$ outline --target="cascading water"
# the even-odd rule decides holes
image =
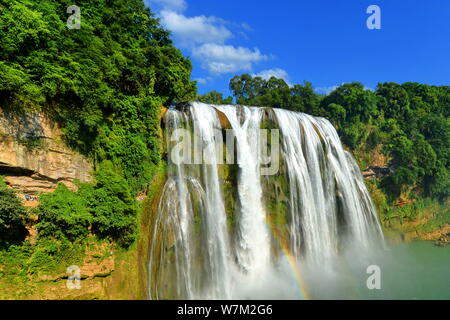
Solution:
[[[151,221],[152,229],[149,269],[149,296],[154,299],[306,298],[306,292],[298,292],[298,282],[308,285],[306,269],[332,270],[340,256],[347,250],[369,251],[374,244],[382,242],[383,237],[376,213],[356,162],[343,148],[336,131],[327,120],[289,111],[278,109],[237,106],[216,106],[193,102],[186,111],[169,110],[165,116],[166,138],[168,145],[169,170],[167,182],[160,200],[158,211]],[[266,127],[275,128],[281,132],[279,169],[275,175],[261,177],[263,147],[275,145],[273,139],[269,142],[261,138],[258,130]],[[222,144],[229,132],[233,133],[233,142],[236,148],[231,151],[232,159],[236,155],[236,164],[228,162],[229,154]],[[181,141],[187,148],[179,149]],[[225,164],[224,153],[228,158]]]
[[[209,296],[213,298],[220,297],[225,298],[229,298],[229,246],[224,201],[220,188],[219,175],[217,165],[222,160],[218,158],[219,151],[215,149],[222,146],[217,144],[215,138],[215,130],[221,127],[215,110],[212,108],[205,109],[200,105],[194,104],[191,109],[191,114],[194,125],[194,132],[201,136],[201,141],[200,149],[196,153],[203,153],[203,163],[209,163],[211,164],[200,165],[202,178],[205,191],[205,208],[202,221],[204,225],[203,231],[205,235],[205,242],[201,245],[205,247],[206,258],[209,262],[208,267],[205,271],[209,278],[207,283],[213,283],[217,284],[209,287],[207,291],[213,291]]]
[[[230,122],[231,126],[236,138],[238,154],[237,155],[237,164],[239,165],[238,188],[238,198],[240,205],[238,217],[238,226],[237,239],[235,247],[238,263],[243,269],[251,275],[256,276],[266,268],[270,262],[270,246],[268,230],[265,222],[266,218],[265,212],[262,200],[262,190],[260,176],[259,150],[260,144],[258,130],[260,127],[262,115],[262,110],[257,108],[244,108],[242,117],[244,122],[241,124],[235,107],[229,106],[218,106],[217,109],[224,113]]]
[[[322,118],[315,118],[305,114],[292,112],[279,109],[273,109],[283,137],[282,142],[290,185],[291,218],[295,221],[291,225],[292,249],[296,258],[300,259],[301,249],[303,249],[303,254],[314,260],[319,265],[326,265],[330,258],[336,254],[341,240],[355,241],[364,249],[368,249],[374,236],[382,234],[380,224],[359,170],[355,161],[349,153],[344,150],[337,134],[331,123]],[[339,230],[344,238],[339,238]]]

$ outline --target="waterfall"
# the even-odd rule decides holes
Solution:
[[[367,252],[383,240],[381,228],[373,205],[356,162],[349,152],[345,151],[333,126],[325,119],[279,109],[238,106],[217,106],[194,102],[183,111],[171,109],[165,115],[165,129],[169,167],[168,178],[161,197],[158,209],[151,221],[149,276],[149,296],[154,299],[219,299],[271,297],[271,293],[277,297],[305,298],[305,293],[298,294],[298,280],[308,276],[301,276],[300,266],[321,270],[332,269],[337,259],[346,251]],[[279,168],[274,175],[262,174],[266,147],[279,152],[279,158],[271,159]],[[275,135],[268,139],[261,133],[273,130],[280,133],[280,150],[276,150]]]
[[[316,118],[305,114],[277,109],[273,109],[283,136],[283,143],[284,159],[287,164],[287,171],[290,183],[290,193],[291,215],[294,222],[291,226],[291,234],[293,238],[292,248],[296,257],[300,258],[300,248],[304,248],[305,253],[310,259],[314,259],[318,265],[325,264],[338,250],[339,241],[338,234],[339,228],[346,229],[344,234],[345,240],[359,244],[364,249],[368,249],[374,236],[382,234],[379,222],[368,192],[364,185],[361,174],[354,159],[348,152],[344,150],[336,131],[330,122],[322,118]]]
[[[260,178],[260,169],[258,151],[260,144],[258,130],[260,128],[262,113],[260,108],[243,108],[243,122],[241,125],[237,112],[240,109],[230,106],[218,106],[217,109],[224,113],[230,122],[232,128],[236,138],[238,154],[237,159],[240,174],[237,178],[238,189],[237,189],[240,206],[238,216],[238,228],[236,246],[235,250],[239,264],[245,271],[255,276],[269,264],[270,254],[270,247],[268,230],[265,222],[266,218],[262,198],[262,190]]]

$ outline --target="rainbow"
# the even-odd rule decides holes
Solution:
[[[307,300],[311,300],[312,299],[308,291],[306,283],[302,275],[301,267],[296,257],[292,253],[288,241],[274,228],[270,222],[267,216],[266,223],[268,229],[272,235],[272,237],[277,243],[288,262],[291,270],[296,281],[297,286],[302,297]]]

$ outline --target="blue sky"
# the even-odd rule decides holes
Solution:
[[[301,83],[305,80],[312,82],[318,92],[327,92],[335,86],[346,82],[359,81],[369,88],[375,88],[378,82],[394,81],[400,83],[412,81],[436,85],[450,85],[450,1],[446,0],[282,0],[275,1],[260,0],[144,0],[161,19],[162,24],[171,31],[175,43],[193,62],[193,79],[198,80],[199,93],[216,90],[229,95],[228,84],[230,78],[237,74],[248,73],[268,77],[272,75],[285,78],[289,83]],[[370,5],[378,5],[381,10],[381,30],[369,30],[365,24],[369,15],[365,12]]]

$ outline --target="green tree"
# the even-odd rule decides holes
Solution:
[[[234,99],[230,96],[226,98],[223,98],[223,94],[216,91],[211,91],[204,95],[199,95],[197,100],[204,103],[211,104],[215,104],[219,105],[223,104],[227,105],[232,104],[233,100]]]
[[[25,221],[27,217],[27,212],[13,190],[8,188],[0,175],[0,247],[4,247],[13,244],[17,244],[24,240],[27,233],[25,226]]]
[[[297,84],[290,87],[284,80],[273,77],[267,80],[257,77],[253,77],[247,74],[233,77],[230,81],[230,88],[237,103],[240,104],[281,108],[294,111],[303,112],[319,115],[319,105],[320,99],[319,95],[315,93],[311,83],[307,82],[302,85]]]
[[[315,91],[311,83],[306,81],[305,81],[303,85],[296,84],[291,87],[290,91],[292,98],[292,102],[291,100],[292,105],[291,110],[300,112],[304,112],[313,115],[319,115],[320,113],[319,104],[320,106],[320,97]]]
[[[321,101],[321,106],[325,113],[330,113],[332,118],[338,117],[343,114],[341,110],[338,109],[338,115],[331,114],[331,111],[336,110],[335,105],[341,105],[345,110],[345,121],[350,122],[361,122],[366,123],[378,115],[377,98],[374,92],[371,91],[364,88],[363,84],[356,82],[344,84],[333,91]],[[334,104],[330,109],[330,104]]]
[[[377,96],[380,97],[378,104],[380,109],[383,113],[386,119],[387,118],[403,119],[404,115],[408,112],[410,104],[409,97],[407,91],[399,85],[391,82],[392,83],[386,83],[378,84],[376,92]]]

